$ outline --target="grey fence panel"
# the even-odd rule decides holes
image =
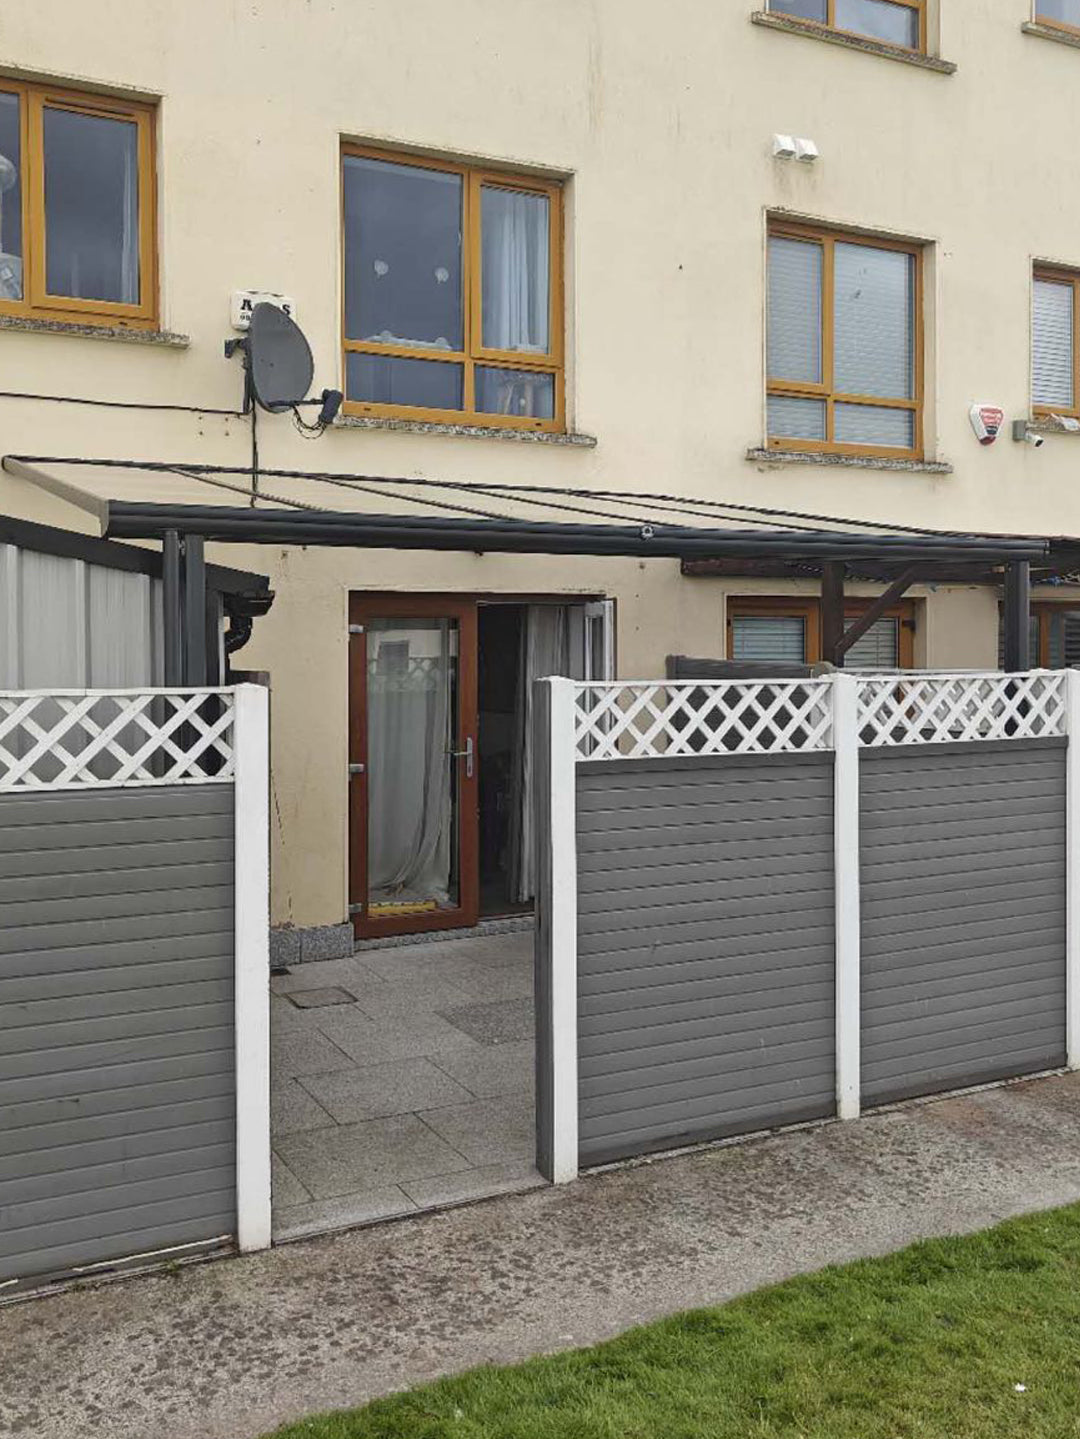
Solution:
[[[581,1163],[593,1164],[624,1156],[831,1114],[835,1111],[834,906],[832,867],[833,762],[828,754],[583,762],[577,769],[579,1138]]]
[[[229,783],[209,785],[80,790],[0,796],[0,1282],[48,1276],[84,1266],[232,1236],[236,1231],[233,875],[234,871],[233,788]]]
[[[1048,739],[862,750],[860,780],[862,943],[862,1102],[879,1103],[1055,1067],[1065,1061],[1065,741]]]

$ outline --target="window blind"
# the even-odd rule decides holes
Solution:
[[[883,617],[870,626],[869,630],[855,642],[847,652],[844,667],[851,670],[882,671],[899,668],[899,632],[900,620],[895,617]],[[848,619],[845,624],[845,629],[849,628],[853,620]]]
[[[840,242],[835,247],[835,391],[839,393],[909,400],[914,392],[914,258],[908,253]]]
[[[1040,279],[1034,281],[1032,339],[1033,396],[1035,404],[1072,408],[1075,402],[1073,374],[1074,338],[1074,293],[1072,284]]]
[[[767,352],[769,377],[778,380],[820,382],[822,378],[822,287],[823,247],[817,243],[775,236],[769,239],[768,260],[768,329]]]
[[[769,662],[801,664],[806,662],[805,620],[800,616],[764,615],[734,615],[732,622],[734,659],[752,662]]]

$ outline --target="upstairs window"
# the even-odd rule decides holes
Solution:
[[[1080,344],[1078,340],[1078,317],[1080,313],[1080,274],[1037,269],[1034,274],[1032,324],[1032,397],[1036,414],[1080,417]]]
[[[919,52],[926,51],[926,0],[770,0],[769,7],[770,12],[814,23],[833,30]],[[1067,5],[1071,0],[1056,0]],[[1055,0],[1041,1],[1052,4]]]
[[[1067,30],[1080,35],[1080,0],[1035,0],[1035,17],[1038,22]]]
[[[153,107],[0,79],[0,314],[88,323],[146,327],[154,323],[156,310],[154,212]]]
[[[546,430],[563,429],[561,256],[562,234],[561,191],[557,184],[434,161],[400,158],[347,147],[343,155],[344,260],[344,337],[347,410],[353,414]]]
[[[770,227],[768,261],[767,334],[767,430],[769,447],[899,458],[922,457],[921,250],[917,246],[776,223]]]

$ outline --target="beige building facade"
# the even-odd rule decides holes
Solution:
[[[813,4],[686,0],[661,15],[635,0],[570,0],[342,5],[328,0],[194,0],[186,6],[43,0],[6,7],[0,31],[0,88],[20,102],[18,177],[3,194],[3,249],[11,253],[14,197],[22,196],[22,268],[0,300],[0,432],[4,454],[247,465],[252,451],[239,362],[222,357],[234,291],[284,293],[313,350],[316,384],[346,391],[345,414],[315,440],[284,414],[258,416],[261,467],[507,487],[660,494],[863,521],[979,533],[1080,534],[1077,362],[1060,372],[1079,329],[1070,275],[1080,269],[1080,198],[1051,136],[1072,136],[1080,74],[1080,17],[1051,0],[836,0],[815,20]],[[268,574],[277,599],[236,662],[272,677],[274,921],[299,927],[342,924],[357,901],[350,869],[350,595],[377,614],[379,594],[496,601],[521,607],[604,601],[618,676],[657,677],[673,652],[720,659],[737,652],[739,618],[785,617],[811,634],[819,581],[782,574],[683,576],[679,562],[236,545],[214,549],[213,560]],[[349,293],[393,267],[343,229],[343,154],[358,161],[360,229],[387,200],[380,179],[438,175],[465,197],[461,265],[444,280],[462,332],[411,338],[400,325],[352,326]],[[48,176],[72,161],[57,115],[123,124],[131,156],[115,200],[132,218],[107,305],[95,304],[67,251]],[[949,669],[996,665],[1000,592],[994,584],[917,584],[896,616],[896,663]],[[485,247],[504,196],[523,198],[516,214],[546,258],[538,311],[492,337]],[[111,498],[246,503],[176,475],[91,470],[79,482]],[[0,474],[0,514],[94,533],[90,516],[13,475]],[[794,305],[773,256],[831,267],[775,346],[811,369],[778,373],[768,361],[770,322]],[[867,250],[908,289],[853,337],[837,296],[857,297]],[[327,507],[409,512],[408,503],[264,476],[264,494]],[[1000,408],[1005,422],[995,444],[980,444],[969,417],[973,404]],[[910,47],[879,38],[908,9],[919,34]],[[411,364],[439,370],[440,401],[426,406]],[[773,399],[805,406],[795,424],[767,418]],[[905,396],[878,375],[901,352]],[[1080,590],[1057,585],[1035,598],[1065,608]],[[1047,355],[1033,357],[1033,314],[1043,316]],[[1014,420],[1029,421],[1042,445],[1012,440]],[[864,600],[882,587],[854,575],[848,594]],[[872,351],[898,312],[906,333]],[[862,390],[841,373],[867,359]],[[817,157],[787,155],[789,136]]]

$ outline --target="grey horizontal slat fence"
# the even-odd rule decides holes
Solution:
[[[224,784],[0,794],[0,1280],[40,1277],[85,1265],[235,1235],[237,1210],[233,896],[234,786]]]
[[[1080,672],[913,674],[609,683],[540,682],[537,696],[538,1014],[538,1166],[555,1181],[571,1179],[580,1167],[701,1140],[833,1115],[854,1120],[862,1107],[1080,1063]]]
[[[834,1107],[833,998],[832,756],[769,756],[582,763],[577,777],[579,1134],[581,1163],[598,1163],[639,1152],[831,1114]],[[789,812],[802,821],[796,834],[784,818]]]
[[[879,1103],[1056,1067],[1066,1060],[1066,740],[1048,738],[994,743],[940,744],[863,752],[860,773],[862,1033],[861,1085],[864,1103]]]

